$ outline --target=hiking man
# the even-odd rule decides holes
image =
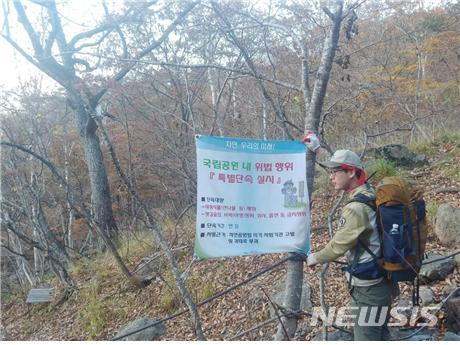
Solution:
[[[369,340],[389,340],[389,332],[387,327],[392,299],[393,283],[385,277],[383,272],[374,258],[380,256],[381,249],[375,211],[365,203],[351,201],[344,206],[339,222],[339,228],[326,246],[321,250],[308,256],[307,263],[308,267],[331,262],[344,254],[349,264],[346,274],[352,299],[352,309],[350,313],[353,318],[354,326],[354,340],[362,341]],[[347,191],[350,200],[360,193],[375,199],[375,191],[373,187],[366,183],[366,176],[359,156],[350,150],[337,150],[330,160],[319,164],[328,169],[331,183],[336,191]],[[302,140],[310,150],[315,151],[319,148],[319,140],[313,132],[309,131]],[[366,314],[375,315],[371,318],[377,321],[374,325],[370,325]],[[357,320],[367,321],[367,325],[362,323]],[[348,272],[353,268],[353,276]]]

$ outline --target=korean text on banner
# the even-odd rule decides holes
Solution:
[[[266,141],[204,136],[197,135],[196,139],[197,155],[197,216],[195,246],[195,256],[202,259],[216,257],[260,254],[265,253],[295,252],[307,254],[310,248],[310,212],[306,179],[305,147],[301,142],[291,141]]]

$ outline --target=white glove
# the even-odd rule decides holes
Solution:
[[[307,266],[310,266],[311,267],[317,264],[318,264],[318,262],[315,257],[313,253],[311,253],[307,258]]]
[[[321,146],[318,138],[315,133],[311,130],[307,130],[301,141],[307,146],[307,148],[313,152],[314,152]]]

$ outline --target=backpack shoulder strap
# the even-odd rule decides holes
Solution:
[[[377,212],[377,208],[375,198],[366,195],[362,193],[358,193],[347,203],[355,202],[359,202],[364,204],[370,207],[373,211]],[[358,239],[358,243],[364,250],[370,254],[373,259],[378,260],[377,256],[367,247],[361,239]]]
[[[363,193],[359,193],[353,197],[348,203],[355,202],[359,202],[364,204],[368,206],[373,210],[376,211],[377,209],[375,201],[375,199],[366,195],[362,194]]]
[[[378,258],[369,248],[361,239],[358,239],[358,242],[365,251],[370,254],[373,259],[378,261]]]

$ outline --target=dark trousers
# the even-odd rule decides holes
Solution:
[[[385,279],[376,285],[365,287],[354,286],[351,292],[352,302],[351,306],[353,307],[351,313],[354,317],[354,341],[369,341],[390,340],[390,334],[387,325],[390,315],[390,311],[392,299],[397,293],[397,282],[396,286],[390,281]]]

